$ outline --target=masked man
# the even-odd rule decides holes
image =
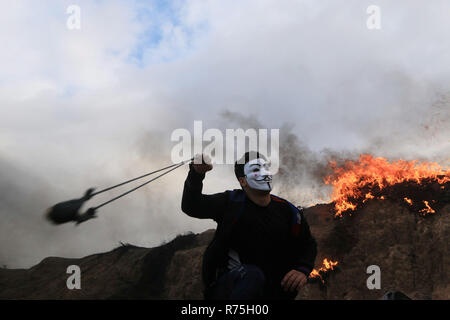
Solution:
[[[309,275],[313,268],[317,251],[315,239],[311,235],[309,227],[301,211],[289,202],[270,193],[272,189],[272,175],[266,158],[257,152],[247,152],[242,159],[236,161],[234,169],[242,190],[235,190],[209,195],[202,194],[203,179],[212,166],[208,160],[195,161],[190,164],[190,170],[184,185],[182,204],[182,211],[193,218],[212,219],[218,224],[213,240],[204,253],[202,274],[205,287],[205,299],[294,299],[298,291],[306,282]]]

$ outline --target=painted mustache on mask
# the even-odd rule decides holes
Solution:
[[[260,179],[255,179],[255,181],[260,182],[260,181],[263,182],[271,182],[272,180],[272,176],[268,175],[266,176],[264,176]]]

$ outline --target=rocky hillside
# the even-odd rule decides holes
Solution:
[[[319,252],[316,263],[319,268],[323,259],[327,258],[338,262],[337,268],[324,276],[324,281],[310,281],[298,295],[297,299],[378,299],[388,290],[400,290],[414,299],[450,299],[449,274],[450,204],[443,206],[433,214],[425,217],[411,211],[399,201],[375,200],[368,201],[356,214],[335,220],[331,204],[319,205],[306,209],[305,215],[318,242]],[[179,236],[171,242],[155,248],[146,248],[124,245],[106,253],[97,254],[78,259],[49,257],[30,269],[0,269],[0,299],[202,299],[202,287],[200,274],[202,254],[213,235],[213,229],[203,233]],[[68,290],[65,282],[69,276],[65,271],[72,263],[81,267],[81,290]],[[367,275],[366,268],[370,265],[378,265],[381,270],[381,289],[369,290],[366,285]]]

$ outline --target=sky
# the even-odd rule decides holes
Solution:
[[[183,167],[127,197],[102,208],[98,218],[76,227],[72,225],[52,226],[42,216],[47,208],[57,202],[78,197],[89,187],[102,188],[170,164],[171,134],[177,127],[192,130],[195,120],[202,120],[204,128],[280,128],[280,150],[293,159],[284,164],[285,172],[275,184],[274,192],[296,204],[310,205],[318,201],[317,190],[323,188],[319,167],[327,157],[354,158],[363,153],[395,159],[435,161],[448,166],[450,151],[450,56],[450,2],[437,0],[370,1],[360,0],[289,1],[259,0],[235,1],[42,0],[0,0],[0,216],[0,264],[13,268],[30,267],[48,256],[79,257],[112,249],[122,242],[149,247],[156,246],[185,232],[200,232],[216,226],[210,221],[198,221],[184,215],[180,209],[182,189],[188,168]],[[204,193],[213,193],[239,187],[230,165],[218,165],[206,176]],[[80,9],[80,29],[69,29],[67,7],[77,5]],[[369,29],[367,7],[377,5],[380,9],[380,29]],[[95,205],[118,193],[111,192],[91,201]]]

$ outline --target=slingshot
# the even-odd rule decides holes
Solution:
[[[47,208],[46,217],[54,224],[61,224],[69,222],[76,222],[76,225],[88,220],[96,217],[96,211],[100,208],[144,186],[157,179],[182,166],[188,162],[194,160],[192,158],[148,173],[104,189],[94,192],[95,188],[91,188],[86,191],[83,197],[58,203],[48,209]],[[94,207],[89,208],[85,213],[79,213],[80,209],[85,202],[97,195],[110,190],[137,180],[162,171],[166,171],[151,179],[113,198]]]

